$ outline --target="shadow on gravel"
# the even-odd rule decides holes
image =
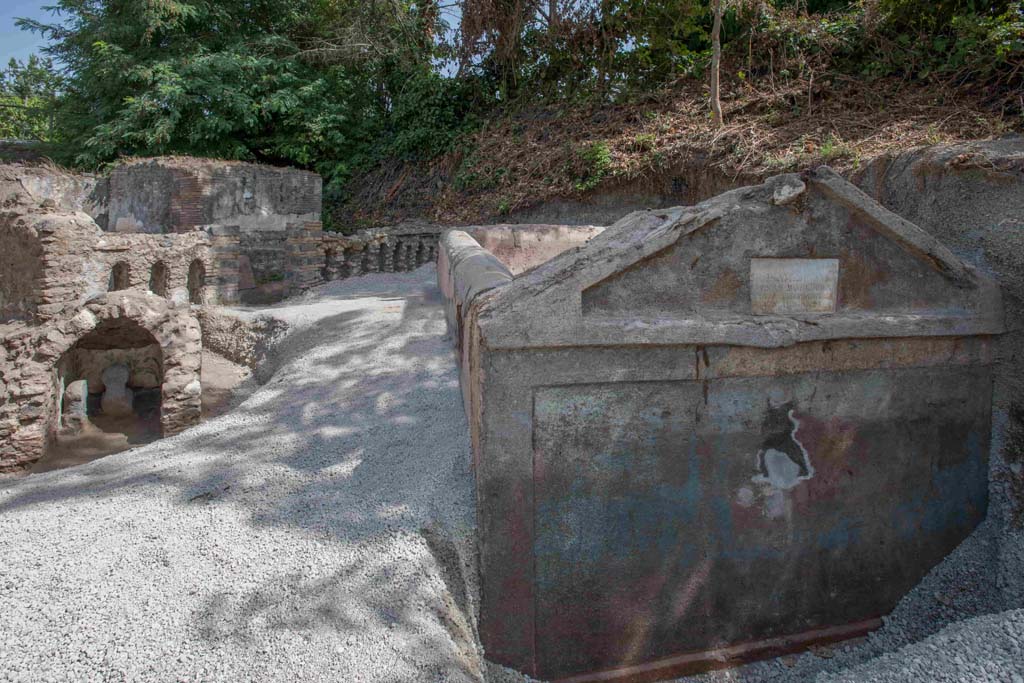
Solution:
[[[222,593],[211,599],[196,620],[200,634],[208,642],[219,645],[235,642],[250,643],[258,640],[257,630],[278,630],[301,634],[329,631],[355,658],[368,637],[384,640],[395,658],[392,668],[397,671],[422,669],[431,662],[429,680],[484,680],[468,617],[445,601],[425,605],[413,599],[397,600],[381,591],[381,586],[393,580],[391,567],[367,560],[342,568],[326,578],[309,580],[295,574],[283,577],[242,595]],[[404,673],[391,675],[384,671],[384,676],[374,675],[374,681],[405,683],[408,679]],[[455,657],[438,662],[437,653],[451,650],[453,642],[456,648]],[[443,623],[444,633],[430,629],[430,621]],[[366,614],[373,614],[373,621],[368,623]],[[418,571],[429,571],[429,567],[418,567]],[[375,635],[368,636],[368,625]]]
[[[357,657],[363,638],[384,638],[400,671],[418,670],[425,680],[484,680],[474,629],[473,484],[469,464],[469,444],[453,352],[444,336],[444,321],[436,288],[408,285],[396,296],[394,284],[370,283],[318,301],[347,302],[366,296],[379,297],[375,309],[355,308],[331,314],[285,338],[269,363],[274,372],[265,385],[233,412],[170,439],[79,468],[0,484],[0,513],[61,500],[146,494],[151,487],[170,488],[174,503],[186,508],[227,506],[243,510],[253,528],[284,529],[351,550],[351,558],[315,580],[290,570],[254,588],[219,592],[206,600],[192,617],[202,639],[213,644],[250,641],[261,628],[300,634],[329,633],[349,657]],[[884,642],[870,642],[820,658],[805,654],[788,672],[776,661],[710,676],[704,680],[809,680],[932,635],[947,625],[1003,609],[995,581],[996,545],[989,523],[953,553],[961,557],[924,581],[893,613]],[[373,681],[405,681],[407,674],[375,671]]]
[[[218,593],[194,614],[196,630],[209,643],[245,640],[257,626],[300,633],[327,629],[344,648],[350,636],[358,643],[370,619],[392,643],[398,671],[435,669],[424,680],[483,680],[472,615],[472,576],[473,483],[469,467],[469,445],[453,353],[444,336],[444,318],[436,289],[420,285],[396,296],[393,281],[319,299],[316,303],[352,301],[353,309],[331,314],[285,338],[271,356],[262,387],[234,411],[177,436],[79,468],[0,484],[0,513],[76,498],[107,499],[152,490],[186,508],[227,506],[243,509],[253,527],[288,529],[351,549],[355,559],[320,580],[289,573],[254,589]],[[409,557],[420,563],[415,580],[407,577]],[[359,308],[358,297],[377,296],[372,308]],[[386,666],[383,680],[409,680],[399,673],[388,679]],[[402,581],[396,581],[396,562],[403,565]],[[388,555],[396,546],[404,551],[396,557]],[[291,306],[314,304],[298,299]]]

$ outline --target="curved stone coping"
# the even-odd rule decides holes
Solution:
[[[464,231],[452,230],[442,234],[438,258],[438,276],[439,286],[445,299],[446,317],[454,346],[460,346],[463,316],[475,297],[484,292],[509,283],[514,279],[511,271],[495,256],[480,245],[474,238]]]

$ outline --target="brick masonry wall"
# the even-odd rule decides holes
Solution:
[[[251,287],[284,280],[288,271],[288,251],[286,246],[289,236],[287,229],[278,231],[264,231],[240,234],[239,245],[239,253],[247,262],[252,275]]]
[[[110,230],[118,232],[173,233],[191,231],[198,226],[237,225],[242,233],[266,231],[284,231],[289,223],[319,220],[322,206],[322,181],[318,175],[306,171],[253,164],[181,157],[162,157],[124,163],[113,170],[110,177],[109,220]]]
[[[76,343],[102,324],[119,321],[140,327],[148,332],[162,351],[161,376],[161,428],[164,436],[172,435],[198,422],[201,414],[201,387],[200,378],[202,351],[200,324],[187,307],[174,306],[162,298],[136,289],[107,293],[92,300],[75,314],[38,326],[20,323],[0,327],[0,393],[8,398],[0,406],[0,474],[22,472],[44,455],[59,426],[59,406],[62,388],[73,376],[61,377],[59,369],[72,366],[67,357],[74,354]]]

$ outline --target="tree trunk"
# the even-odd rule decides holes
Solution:
[[[720,96],[721,32],[723,0],[713,0],[714,20],[712,30],[712,44],[713,50],[710,79],[710,100],[713,117],[713,124],[720,129],[724,124],[721,107]]]

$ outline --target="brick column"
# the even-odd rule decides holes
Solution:
[[[286,275],[293,294],[303,291],[321,283],[324,257],[321,246],[323,240],[321,223],[317,221],[298,224],[288,224],[287,229],[287,271]]]
[[[206,299],[212,303],[226,304],[238,302],[240,235],[240,226],[211,226],[207,229],[211,239],[212,265],[212,272],[207,274]]]

